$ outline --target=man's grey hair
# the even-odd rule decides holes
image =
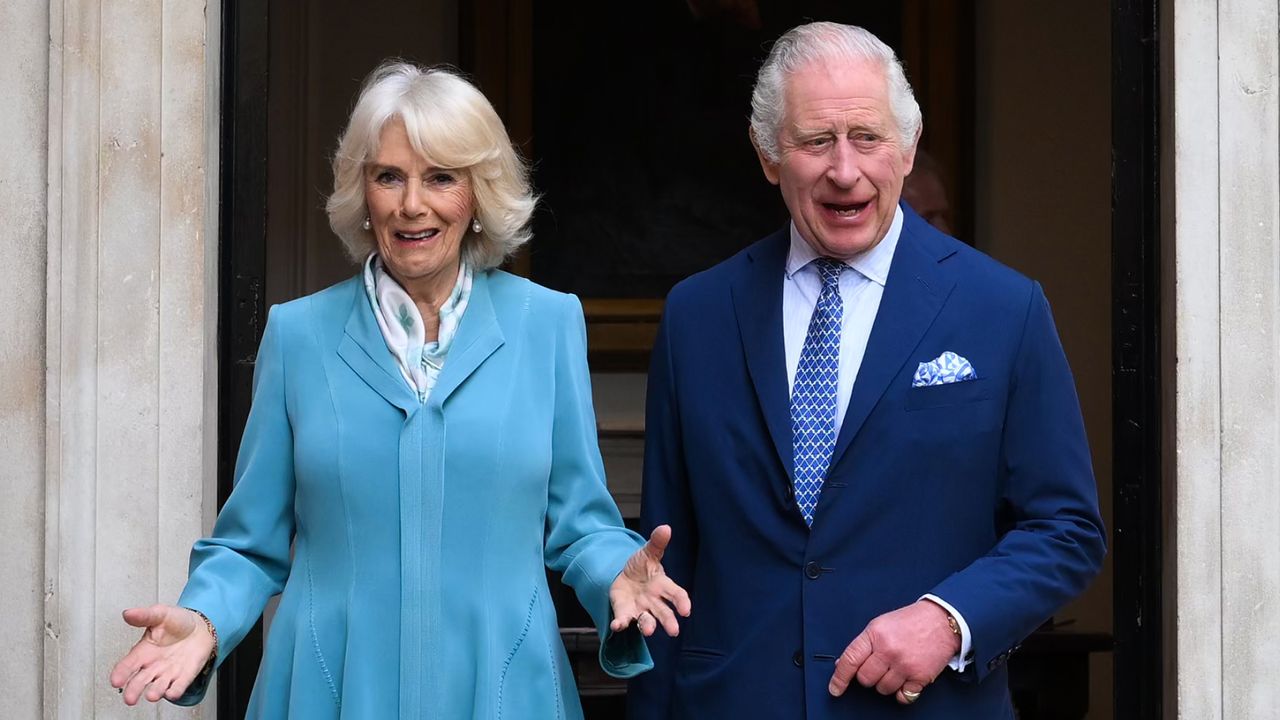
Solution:
[[[780,161],[779,142],[782,123],[786,115],[785,100],[786,82],[791,74],[815,62],[830,60],[862,60],[876,63],[883,67],[888,84],[890,108],[897,126],[900,146],[905,150],[916,142],[922,123],[921,112],[901,63],[893,51],[873,34],[860,27],[829,22],[815,22],[790,29],[776,41],[759,71],[752,96],[751,130],[756,143],[762,153],[773,162]]]

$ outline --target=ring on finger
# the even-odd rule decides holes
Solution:
[[[904,689],[899,690],[908,704],[916,702],[921,695],[921,691],[912,691]]]

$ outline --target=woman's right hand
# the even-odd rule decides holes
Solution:
[[[216,642],[201,616],[189,609],[170,605],[155,605],[147,608],[131,608],[123,612],[124,621],[134,627],[145,628],[142,637],[114,667],[110,675],[110,685],[121,690],[125,704],[133,706],[142,697],[156,703],[163,697],[172,701],[181,697],[191,683],[209,662]]]

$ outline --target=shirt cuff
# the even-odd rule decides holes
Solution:
[[[959,653],[952,658],[948,664],[951,669],[958,673],[963,672],[970,663],[970,658],[972,643],[969,627],[961,614],[950,604],[933,594],[926,594],[919,599],[928,600],[940,606],[955,619],[960,631],[961,645]]]

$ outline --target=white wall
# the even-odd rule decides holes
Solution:
[[[38,717],[42,703],[44,532],[45,281],[47,178],[48,4],[46,0],[9,0],[0,6],[0,99],[0,220],[0,307],[5,309],[0,325],[0,499],[0,529],[5,545],[0,557],[0,641],[0,696],[4,697],[3,715],[16,718]]]
[[[30,264],[48,269],[43,302],[48,320],[39,358],[45,369],[43,475],[45,514],[42,530],[44,568],[43,717],[51,718],[118,717],[124,712],[119,695],[105,682],[109,668],[139,637],[119,619],[123,607],[174,600],[185,579],[187,548],[207,524],[213,503],[216,249],[217,93],[219,4],[180,0],[69,0],[47,3],[48,25],[27,21],[16,29],[39,42],[48,63],[47,121],[39,132],[48,148],[47,246]],[[166,705],[133,714],[166,717],[191,716],[193,712]],[[12,49],[0,51],[7,64]],[[21,651],[42,653],[28,644]]]
[[[1175,566],[1167,570],[1175,595],[1176,674],[1171,679],[1179,716],[1199,720],[1280,717],[1280,615],[1274,606],[1280,595],[1280,380],[1274,368],[1280,353],[1280,27],[1275,0],[1225,0],[1215,3],[1173,0],[1166,11],[1172,12],[1172,37],[1165,40],[1163,69],[1173,96],[1166,106],[1165,158],[1172,158],[1172,188],[1165,188],[1165,245],[1174,258],[1164,282],[1176,288],[1170,321],[1175,355],[1165,359],[1174,382],[1174,461],[1166,469],[1175,492]]]

